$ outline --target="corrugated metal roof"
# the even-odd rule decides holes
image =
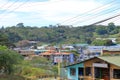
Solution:
[[[120,67],[120,56],[99,56],[101,57],[96,57],[85,60],[77,63],[66,66],[67,67],[68,67],[80,64],[84,64],[84,62],[95,58],[98,58],[105,61],[109,63]]]
[[[98,58],[103,60],[109,63],[113,64],[117,66],[120,66],[120,56],[100,56],[102,57],[98,57]]]
[[[77,63],[71,64],[64,67],[74,67],[72,66],[76,67],[79,66],[80,67],[84,67],[84,63],[83,62],[79,62]]]

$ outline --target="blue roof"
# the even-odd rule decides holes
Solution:
[[[115,45],[113,46],[88,46],[87,48],[90,50],[97,50],[108,49],[108,50],[111,49],[119,49],[120,47],[120,45]]]

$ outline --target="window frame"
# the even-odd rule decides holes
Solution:
[[[113,78],[116,79],[120,79],[120,73],[120,69],[113,69]],[[119,72],[119,73],[114,72],[116,71]],[[119,76],[119,77],[118,78],[118,76]]]
[[[70,76],[76,76],[76,68],[70,68]]]

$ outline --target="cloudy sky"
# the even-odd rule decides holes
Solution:
[[[39,26],[37,27],[52,25],[60,24],[63,25],[71,25],[76,26],[80,25],[80,26],[84,25],[88,25],[104,19],[111,17],[115,15],[120,14],[120,0],[0,0],[0,27],[3,26],[7,27],[8,26],[12,26],[22,22],[26,26]],[[107,21],[101,24],[106,24],[110,22],[113,22],[118,25],[120,24],[120,17],[118,17],[111,20]]]

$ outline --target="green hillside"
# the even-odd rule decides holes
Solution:
[[[39,27],[24,26],[24,25],[19,23],[19,27],[18,25],[16,26],[7,27],[7,28],[2,27],[0,30],[0,31],[5,33],[6,37],[7,35],[10,42],[17,42],[21,40],[32,40],[39,41],[43,43],[64,43],[66,44],[73,43],[71,44],[76,43],[86,43],[91,44],[94,39],[95,41],[95,38],[107,38],[111,37],[113,38],[117,38],[117,41],[120,42],[120,34],[119,36],[120,32],[120,26],[117,26],[113,24],[115,23],[110,23],[106,26],[102,25],[83,26],[74,27],[68,26],[54,26],[50,25],[50,26],[41,27],[37,26]]]

